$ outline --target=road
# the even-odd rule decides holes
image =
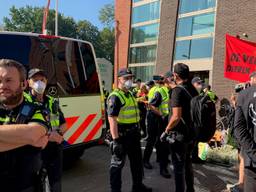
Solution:
[[[109,192],[109,174],[108,174],[110,155],[109,150],[107,146],[97,146],[86,150],[84,154],[81,159],[75,162],[67,168],[65,168],[63,178],[63,192]],[[220,192],[225,188],[227,183],[235,183],[237,180],[237,175],[233,169],[219,166],[211,164],[206,164],[202,165],[194,165],[195,181],[195,186],[196,192]],[[174,185],[173,174],[171,179],[167,179],[163,178],[159,175],[159,171],[158,164],[154,162],[155,158],[153,155],[152,160],[154,168],[153,170],[145,170],[145,176],[144,183],[152,187],[154,192],[174,192]],[[131,191],[131,178],[130,171],[128,165],[129,161],[127,161],[125,167],[123,171],[123,192]]]

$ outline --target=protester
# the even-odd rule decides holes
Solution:
[[[190,192],[194,192],[194,180],[192,164],[191,159],[191,153],[194,145],[190,138],[191,133],[189,132],[192,130],[190,126],[191,122],[190,109],[190,102],[192,98],[198,94],[194,87],[193,87],[189,81],[189,67],[185,64],[179,63],[174,66],[174,79],[177,85],[172,91],[171,102],[172,113],[168,124],[164,132],[161,136],[161,142],[167,142],[166,138],[171,135],[171,140],[168,141],[170,143],[172,162],[174,167],[175,183],[175,192],[184,192],[185,190]]]
[[[140,127],[142,134],[142,138],[145,138],[147,136],[146,125],[146,120],[147,106],[147,102],[146,104],[147,99],[148,89],[147,91],[146,85],[141,85],[141,87],[137,94],[138,107],[140,111]]]
[[[236,111],[235,111],[234,134],[238,141],[241,146],[241,153],[244,158],[244,165],[245,169],[244,176],[244,192],[250,192],[255,191],[256,187],[256,145],[255,143],[256,139],[256,135],[253,133],[255,132],[256,120],[256,72],[253,72],[250,76],[250,82],[251,86],[240,92],[238,97]]]

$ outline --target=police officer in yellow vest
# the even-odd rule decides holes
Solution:
[[[50,187],[51,192],[61,192],[61,180],[62,170],[63,148],[62,144],[63,140],[63,136],[67,128],[65,119],[63,114],[59,106],[57,99],[45,94],[45,89],[47,85],[47,77],[44,71],[38,68],[34,68],[29,71],[28,76],[28,81],[30,90],[25,96],[29,101],[30,99],[34,102],[40,103],[44,108],[48,109],[50,116],[49,120],[52,130],[49,136],[49,142],[45,149],[42,151],[43,167],[46,169],[49,181]]]
[[[158,161],[160,165],[160,174],[166,178],[170,178],[171,176],[167,168],[168,164],[168,156],[169,152],[167,143],[161,143],[160,138],[161,134],[165,127],[162,125],[168,123],[169,109],[169,97],[168,90],[162,85],[163,77],[159,76],[153,76],[153,80],[155,81],[155,86],[150,89],[148,96],[148,101],[147,124],[147,128],[148,134],[146,146],[144,153],[143,162],[145,168],[149,169],[153,168],[150,162],[150,158],[154,147],[155,146],[157,154]]]
[[[41,167],[41,149],[47,144],[48,140],[47,134],[49,126],[45,120],[46,118],[39,109],[38,106],[33,103],[26,101],[23,96],[23,92],[26,87],[26,71],[23,65],[14,60],[2,59],[0,61],[0,179],[1,187],[0,191],[7,192],[33,192],[38,191],[38,173]]]
[[[153,190],[147,187],[142,183],[143,175],[142,157],[140,141],[141,136],[140,135],[139,125],[138,124],[140,119],[139,115],[139,111],[137,102],[135,98],[130,90],[132,86],[132,80],[133,76],[131,71],[128,69],[121,69],[118,74],[118,88],[113,91],[109,96],[108,101],[108,118],[110,126],[110,130],[113,141],[111,143],[111,149],[112,155],[110,169],[110,176],[111,192],[121,192],[121,172],[125,162],[126,155],[128,155],[130,162],[133,183],[132,192],[149,192]]]

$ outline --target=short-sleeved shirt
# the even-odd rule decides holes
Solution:
[[[194,87],[189,83],[183,83],[183,84],[172,89],[171,101],[170,102],[171,108],[179,107],[182,108],[182,118],[186,123],[188,127],[191,123],[190,108],[190,102],[192,98],[193,97],[198,95],[198,93]],[[180,121],[177,126],[173,129],[174,131],[183,132],[185,127],[184,123],[181,121]],[[188,90],[189,94],[187,92]]]
[[[19,186],[22,186],[29,182],[31,175],[36,173],[41,167],[41,148],[37,148],[30,145],[26,145],[21,147],[4,152],[0,152],[0,178],[6,180],[3,187],[8,186],[11,192],[12,189],[11,186],[17,191],[16,187],[20,190]],[[15,124],[16,119],[21,109],[27,102],[23,101],[20,105],[15,108],[11,110],[6,109],[2,106],[0,106],[0,119],[1,117],[0,125],[7,124]],[[45,126],[46,130],[48,125],[45,120],[43,115],[40,110],[36,110],[31,118],[27,119],[26,123],[36,123]]]
[[[118,116],[122,106],[122,104],[119,98],[117,98],[119,97],[115,95],[111,95],[108,99],[107,104],[107,110],[108,116],[112,117],[116,117]]]

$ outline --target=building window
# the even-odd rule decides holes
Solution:
[[[143,66],[139,67],[132,67],[130,68],[135,76],[135,78],[139,78],[144,82],[151,80],[152,80],[152,77],[155,72],[155,66]]]
[[[139,2],[144,0],[133,0],[133,3]]]
[[[154,62],[156,58],[156,45],[152,45],[150,46],[136,47],[130,48],[130,62],[128,63],[141,63]]]
[[[214,32],[214,23],[215,13],[209,13],[207,14],[203,14],[195,16],[189,17],[180,18],[178,22],[177,38],[178,37],[190,36],[192,35],[205,34],[209,33]]]
[[[216,0],[181,0],[180,9],[179,13],[182,14],[190,12],[199,11],[205,9],[212,8],[216,6]]]
[[[207,58],[211,58],[212,56],[212,50],[213,42],[213,38],[201,38],[199,39],[194,39],[190,40],[178,41],[176,43],[175,56],[175,60],[183,60],[194,59]]]
[[[149,3],[141,6],[135,7],[133,8],[132,15],[132,22],[133,24],[143,22],[152,20],[159,19],[160,11],[160,5],[158,0],[157,2]]]
[[[132,35],[131,42],[132,44],[137,43],[141,43],[150,41],[154,41],[157,40],[158,35],[159,31],[159,24],[157,23],[155,24],[148,25],[137,27],[132,28]]]

